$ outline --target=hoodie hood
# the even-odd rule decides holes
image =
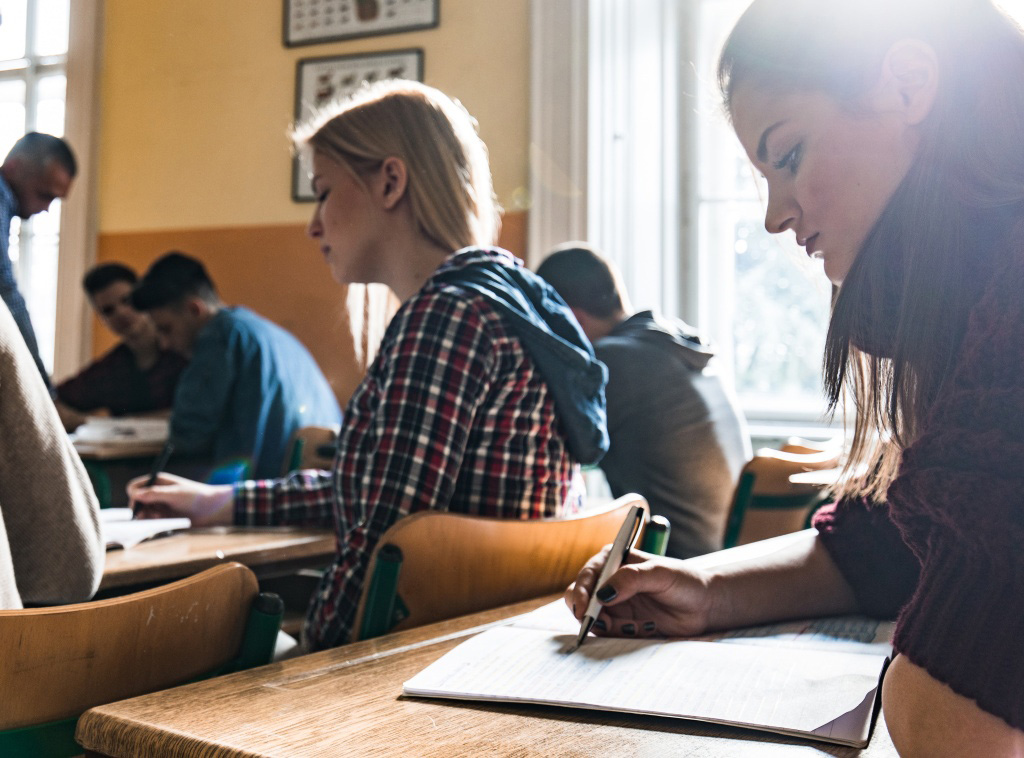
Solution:
[[[621,322],[606,336],[597,341],[602,343],[620,338],[627,338],[650,343],[664,350],[672,350],[678,352],[689,367],[697,371],[703,370],[714,355],[712,347],[706,342],[702,341],[696,330],[681,320],[667,318],[648,310],[638,312]]]
[[[516,334],[531,357],[552,394],[556,413],[566,434],[568,450],[574,458],[584,464],[594,464],[607,452],[609,444],[604,389],[607,379],[606,366],[596,359],[592,348],[568,307],[551,286],[528,270],[511,254],[498,248],[466,248],[455,253],[438,270],[432,278],[432,282],[458,286],[483,297],[499,312],[512,332]]]

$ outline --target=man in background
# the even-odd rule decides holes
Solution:
[[[671,525],[667,555],[681,559],[720,549],[733,491],[742,466],[751,457],[750,444],[741,412],[715,370],[712,350],[682,321],[665,318],[650,311],[634,312],[615,265],[584,243],[570,243],[553,251],[536,272],[550,283],[570,307],[610,374],[606,390],[610,448],[600,464],[615,496],[637,491],[648,500],[653,514],[667,517]]]
[[[114,416],[132,415],[170,409],[178,379],[186,364],[184,358],[171,351],[161,349],[155,326],[149,316],[136,310],[131,304],[132,293],[138,277],[132,269],[120,263],[106,263],[94,267],[83,277],[83,287],[94,310],[102,323],[122,340],[118,345],[77,374],[56,387],[57,406],[66,429],[70,431],[85,421],[84,413],[105,408]]]
[[[252,477],[259,479],[280,476],[289,440],[298,428],[310,425],[340,425],[341,413],[334,394],[309,351],[289,332],[243,307],[224,305],[201,261],[179,252],[171,252],[154,262],[133,291],[132,306],[152,317],[163,348],[175,351],[190,361],[175,391],[169,436],[177,454],[210,457],[216,467],[242,459],[250,464]]]
[[[24,298],[18,287],[9,253],[10,227],[14,216],[25,219],[48,209],[54,200],[66,197],[77,171],[77,166],[73,153],[65,141],[52,135],[30,132],[17,141],[0,166],[0,297],[10,310],[48,389],[53,389],[40,356],[36,337]]]

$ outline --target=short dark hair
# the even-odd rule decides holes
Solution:
[[[570,246],[556,248],[539,266],[536,273],[548,282],[568,304],[598,318],[610,318],[622,312],[624,308],[617,277],[610,262],[594,249],[579,243],[570,243]]]
[[[48,134],[37,132],[29,132],[19,139],[10,150],[7,157],[18,157],[26,160],[38,168],[44,167],[48,161],[53,160],[60,164],[73,179],[77,173],[77,161],[68,143],[61,138]]]
[[[202,263],[197,259],[178,251],[173,251],[166,254],[152,264],[137,285],[132,296],[132,304],[137,310],[146,311],[167,306],[179,305],[190,297],[197,297],[211,304],[219,304],[219,298],[214,285]]]
[[[138,280],[136,272],[126,265],[119,263],[105,263],[96,266],[89,270],[82,279],[82,286],[88,295],[92,296],[116,282],[124,282],[134,286]]]

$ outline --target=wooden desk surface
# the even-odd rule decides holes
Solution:
[[[151,459],[158,455],[163,449],[164,443],[132,442],[104,443],[98,442],[89,442],[76,440],[73,444],[76,451],[83,460],[122,460]]]
[[[150,755],[196,758],[267,756],[403,755],[410,756],[515,755],[519,756],[662,755],[691,755],[703,758],[757,758],[831,756],[894,758],[896,753],[880,717],[868,748],[863,751],[754,731],[681,720],[539,706],[503,705],[402,697],[401,684],[471,634],[554,599],[545,598],[467,616],[247,671],[91,709],[78,721],[77,738],[89,754],[119,757]]]
[[[210,527],[194,529],[141,543],[129,549],[108,551],[100,590],[171,580],[186,577],[226,561],[237,561],[253,569],[258,577],[277,575],[308,566],[325,565],[335,553],[335,536],[333,530],[284,527]]]

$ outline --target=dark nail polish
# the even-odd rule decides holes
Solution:
[[[635,628],[634,624],[631,623],[627,624],[623,624],[621,628],[622,633],[626,635],[630,635],[630,636],[635,634]]]
[[[611,602],[617,596],[617,592],[613,586],[609,585],[606,585],[596,592],[597,599],[603,603]]]
[[[600,631],[606,631],[607,628],[605,622],[597,618],[594,623],[594,628]]]
[[[643,628],[644,632],[649,634],[654,632],[656,628],[656,624],[652,621],[648,621],[643,624]]]
[[[572,605],[572,611],[575,618],[576,615],[576,607],[574,602]]]

